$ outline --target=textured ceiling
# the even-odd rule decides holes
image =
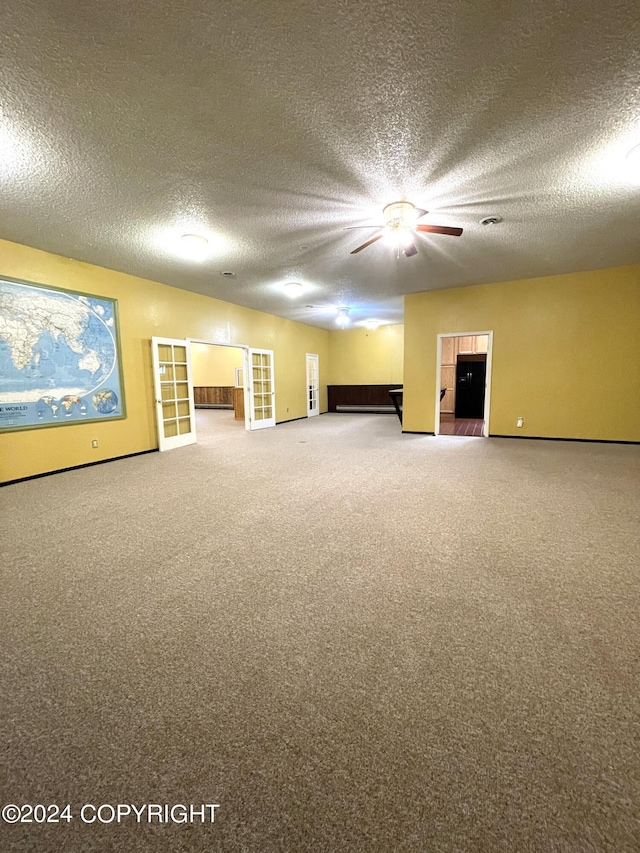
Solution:
[[[404,293],[640,262],[640,187],[629,180],[624,156],[640,139],[640,16],[636,0],[531,0],[525,3],[473,0],[428,3],[423,0],[300,0],[296,3],[249,0],[59,0],[4,3],[0,12],[0,237],[327,328],[334,327],[336,305],[349,305],[354,323],[373,317],[388,322],[401,322]],[[382,206],[404,196],[430,212],[424,222],[463,227],[463,236],[419,235],[419,255],[406,259],[381,240],[354,257],[348,253],[375,233],[344,228],[381,221]],[[212,254],[198,264],[176,253],[175,237],[189,231],[208,236]],[[305,283],[304,294],[294,302],[282,294],[286,279]],[[479,220],[494,213],[504,220],[497,226],[481,226]]]

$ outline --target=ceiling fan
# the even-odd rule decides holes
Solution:
[[[425,215],[428,211],[416,207],[413,203],[406,201],[397,201],[386,205],[383,210],[384,225],[375,226],[351,226],[351,228],[378,228],[381,232],[354,250],[349,254],[356,254],[384,237],[388,237],[396,244],[398,257],[402,249],[406,257],[414,256],[418,252],[414,239],[415,232],[424,232],[459,236],[464,232],[462,228],[435,225],[419,224],[419,219]]]

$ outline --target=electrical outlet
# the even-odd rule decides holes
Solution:
[[[98,448],[98,440],[92,440],[92,448]]]
[[[522,428],[523,427],[524,419],[523,417],[518,417],[517,420],[517,426],[518,428]]]

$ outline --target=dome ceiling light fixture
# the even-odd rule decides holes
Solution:
[[[182,253],[187,257],[193,260],[203,260],[209,252],[209,242],[207,238],[201,235],[191,233],[181,234],[179,243]]]
[[[419,220],[429,212],[417,207],[409,201],[402,200],[385,205],[382,212],[384,224],[377,226],[352,226],[346,230],[353,228],[376,228],[381,232],[349,253],[353,255],[358,253],[380,239],[385,238],[396,247],[398,259],[402,251],[407,258],[418,253],[414,237],[418,232],[422,232],[461,236],[463,228],[436,225],[420,224]]]
[[[295,281],[289,281],[284,284],[284,291],[288,297],[294,299],[301,295],[304,289],[303,285],[299,282]]]
[[[349,307],[338,307],[338,315],[336,318],[336,322],[340,327],[344,329],[350,322],[349,313]]]
[[[629,169],[629,178],[632,183],[640,184],[640,144],[636,145],[627,153],[626,158]]]

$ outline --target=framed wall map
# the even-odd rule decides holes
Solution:
[[[0,277],[0,432],[126,418],[123,388],[116,300]]]

